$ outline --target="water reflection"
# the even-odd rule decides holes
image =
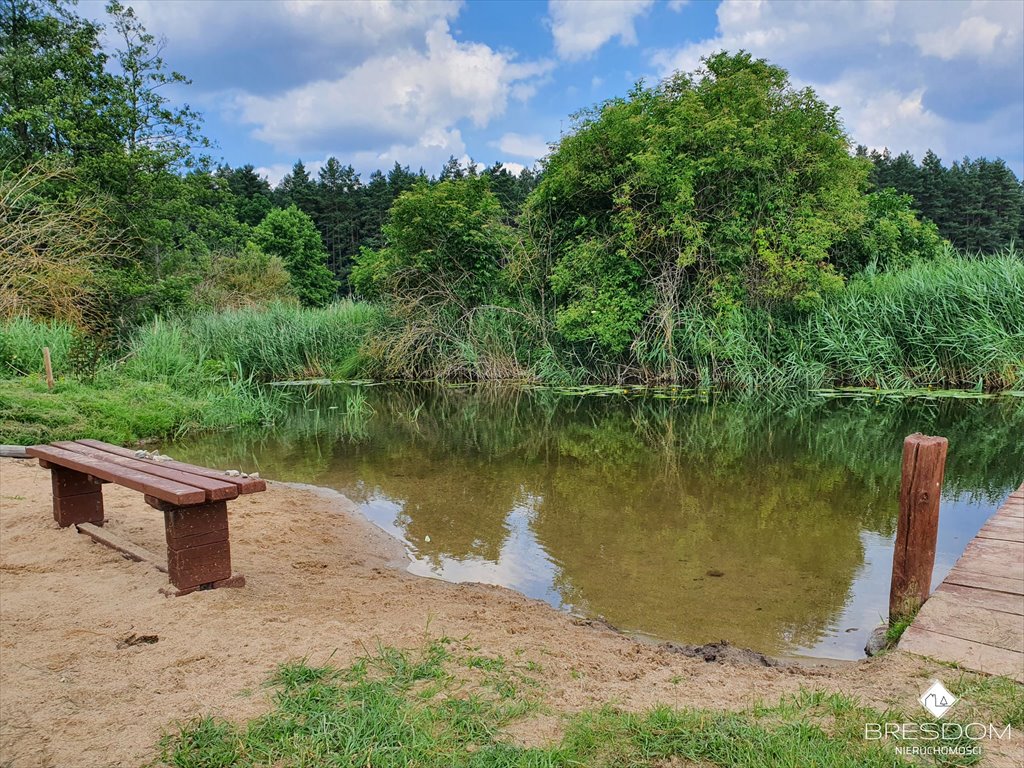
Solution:
[[[319,389],[297,405],[284,427],[267,434],[230,433],[204,437],[169,449],[189,461],[261,471],[265,476],[334,487],[358,502],[368,518],[405,541],[416,558],[410,570],[446,578],[503,584],[558,606],[604,616],[617,627],[691,643],[722,639],[768,652],[855,657],[886,607],[902,437],[915,430],[948,436],[950,441],[936,577],[942,577],[994,507],[1024,477],[1024,410],[1019,402],[893,402],[812,400],[786,404],[621,397],[577,397],[541,390],[480,387],[348,386]]]

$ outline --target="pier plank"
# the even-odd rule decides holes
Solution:
[[[972,587],[1017,595],[1024,595],[1024,580],[1009,578],[972,570],[968,567],[962,567],[958,565],[953,567],[943,583]]]
[[[899,646],[903,650],[942,661],[956,663],[968,669],[979,672],[1010,677],[1019,682],[1024,682],[1024,653],[1017,652],[930,631],[911,625],[904,633]]]
[[[1024,483],[985,524],[943,581],[922,607],[911,625],[900,640],[899,649],[948,662],[953,662],[975,671],[1009,676],[1024,683]]]
[[[1018,595],[986,589],[982,589],[943,582],[935,592],[936,596],[942,594],[949,595],[985,610],[998,611],[1018,616],[1024,616],[1024,594]]]
[[[1013,651],[1024,653],[1024,617],[990,609],[982,603],[966,600],[959,596],[936,591],[921,609],[913,623],[922,629]]]

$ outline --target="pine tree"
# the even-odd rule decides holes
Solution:
[[[281,207],[295,206],[308,215],[315,216],[318,199],[316,186],[302,161],[298,160],[294,165],[290,174],[285,175],[275,190],[276,203]]]
[[[464,178],[467,175],[460,162],[454,155],[451,155],[444,165],[438,179],[439,182],[456,180]]]
[[[236,169],[226,166],[219,167],[216,173],[217,177],[225,180],[230,191],[234,197],[236,214],[238,220],[251,226],[258,225],[273,207],[269,182],[258,175],[251,163]]]
[[[317,186],[318,204],[315,219],[329,255],[329,264],[333,272],[344,285],[353,258],[359,247],[361,238],[359,217],[362,187],[359,176],[351,165],[344,166],[334,157],[330,157],[319,172]]]
[[[386,219],[392,204],[393,199],[387,179],[381,171],[375,171],[370,177],[364,197],[361,226],[362,244],[369,247],[378,247],[382,241],[381,229]]]
[[[943,225],[948,217],[948,171],[943,165],[941,160],[930,148],[923,158],[919,172],[919,192],[915,199],[918,208],[921,214],[939,225],[941,232]]]

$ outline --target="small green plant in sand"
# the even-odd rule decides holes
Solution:
[[[660,707],[636,714],[609,707],[562,716],[562,738],[549,746],[520,745],[512,734],[528,732],[532,715],[553,713],[542,702],[543,685],[525,661],[488,656],[444,638],[411,652],[382,646],[344,669],[301,662],[281,665],[269,682],[272,702],[270,712],[241,724],[205,716],[177,726],[162,739],[160,765],[188,768],[279,766],[450,766],[510,768],[514,766],[646,766],[687,765],[768,768],[772,766],[816,766],[820,768],[888,768],[907,764],[895,751],[896,743],[864,740],[865,723],[917,721],[918,712],[879,711],[843,694],[806,689],[775,704],[756,704],[740,712]],[[970,715],[991,717],[1002,723],[1021,722],[1021,692],[1014,682],[966,675],[952,685],[956,692],[977,702]],[[968,754],[934,764],[954,766],[975,764],[979,756]]]

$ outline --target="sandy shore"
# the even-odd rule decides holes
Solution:
[[[426,636],[470,637],[485,652],[534,659],[545,669],[547,703],[560,712],[609,703],[637,710],[657,703],[736,708],[808,687],[845,691],[882,708],[894,702],[909,708],[936,667],[916,657],[894,652],[876,660],[836,666],[771,668],[704,662],[631,640],[607,629],[589,625],[507,589],[473,584],[457,585],[407,574],[402,546],[368,522],[341,495],[272,483],[267,491],[229,503],[233,562],[248,581],[246,588],[217,590],[168,599],[159,592],[167,577],[146,563],[134,563],[70,529],[58,529],[51,516],[49,475],[32,461],[0,459],[0,766],[137,766],[154,757],[156,741],[171,723],[205,713],[243,720],[270,708],[260,685],[279,662],[300,658],[344,664],[378,642],[417,648]],[[162,518],[134,491],[105,486],[107,528],[154,552],[164,551]],[[558,738],[558,718],[548,715],[522,727],[520,737],[535,741]],[[132,634],[158,635],[157,643],[119,648],[119,641]]]

